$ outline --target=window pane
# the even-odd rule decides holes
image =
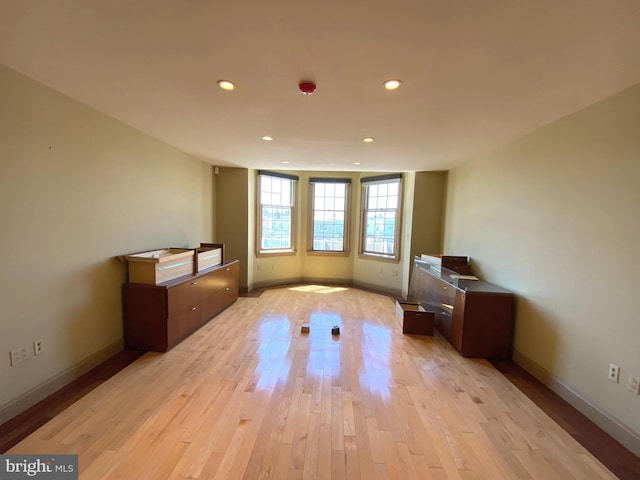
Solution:
[[[365,229],[366,233],[365,242],[365,250],[372,253],[378,253],[388,255],[394,253],[395,226],[396,218],[395,212],[367,212]]]
[[[285,206],[292,206],[291,196],[292,190],[291,185],[292,187],[292,180],[282,179],[280,186],[281,200],[280,205]]]
[[[336,210],[335,209],[335,203],[334,198],[330,197],[327,197],[325,200],[325,210],[330,211]]]
[[[260,185],[261,223],[261,231],[260,250],[279,249],[288,249],[293,248],[291,224],[292,216],[292,204],[293,182],[292,180],[264,175],[260,175],[259,179]]]
[[[386,255],[396,255],[395,243],[397,219],[399,202],[399,181],[393,180],[388,182],[365,185],[364,192],[366,202],[362,247],[364,252]]]
[[[263,204],[282,206],[292,206],[293,181],[288,179],[284,179],[262,175],[260,178],[260,203]]]
[[[273,178],[266,176],[262,176],[260,177],[261,183],[261,190],[266,192],[270,192],[271,190],[271,179]]]
[[[312,233],[313,240],[312,249],[322,251],[344,251],[345,247],[344,236],[346,184],[340,183],[312,183],[313,207],[313,216]]]

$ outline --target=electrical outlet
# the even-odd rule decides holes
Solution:
[[[10,352],[11,366],[15,366],[16,364],[26,360],[28,355],[26,347],[21,347]]]
[[[36,339],[38,340],[34,340],[33,344],[34,354],[36,356],[42,353],[44,347],[44,343],[42,339]]]
[[[612,363],[609,364],[608,376],[609,380],[610,380],[616,383],[619,383],[619,375],[620,371],[619,366]]]
[[[628,390],[636,394],[636,395],[640,395],[640,377],[635,376],[631,374],[630,376],[629,374],[628,386]]]

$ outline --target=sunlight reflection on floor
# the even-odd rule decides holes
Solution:
[[[262,319],[259,327],[260,339],[260,343],[257,352],[259,360],[258,364],[255,368],[255,374],[260,377],[256,385],[256,389],[272,389],[280,376],[288,377],[291,362],[287,358],[291,341],[291,322],[287,316],[275,316],[269,315]]]
[[[306,292],[320,293],[325,294],[338,292],[348,290],[348,288],[344,287],[329,286],[317,285],[307,285],[303,286],[291,287],[290,290]]]
[[[340,313],[333,311],[332,304],[322,301],[316,306],[315,301],[301,317],[296,319],[273,313],[263,316],[258,327],[259,345],[256,353],[259,359],[254,372],[256,378],[253,383],[256,389],[271,389],[279,382],[289,383],[290,377],[302,375],[301,366],[305,370],[305,378],[324,378],[336,386],[350,381],[348,377],[354,374],[360,377],[361,387],[384,401],[390,399],[390,389],[394,387],[391,365],[391,329],[374,319],[363,318],[358,315],[344,318]],[[288,288],[303,293],[332,293],[350,290],[345,287],[333,287],[318,285],[306,285]],[[310,333],[303,333],[299,330],[303,324],[309,324]],[[341,335],[331,335],[331,329],[335,326],[340,327]],[[293,363],[300,367],[292,368]]]

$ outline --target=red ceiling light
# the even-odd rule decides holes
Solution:
[[[302,93],[306,95],[310,95],[314,93],[316,89],[316,85],[314,82],[310,81],[301,81],[299,84],[299,88]]]

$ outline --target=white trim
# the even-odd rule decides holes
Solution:
[[[75,365],[65,370],[0,407],[0,424],[5,423],[60,389],[123,350],[123,339],[120,339],[86,358]]]
[[[640,457],[640,434],[633,430],[592,402],[572,387],[566,384],[522,353],[514,349],[513,354],[513,361],[532,375],[593,422],[634,454]]]

